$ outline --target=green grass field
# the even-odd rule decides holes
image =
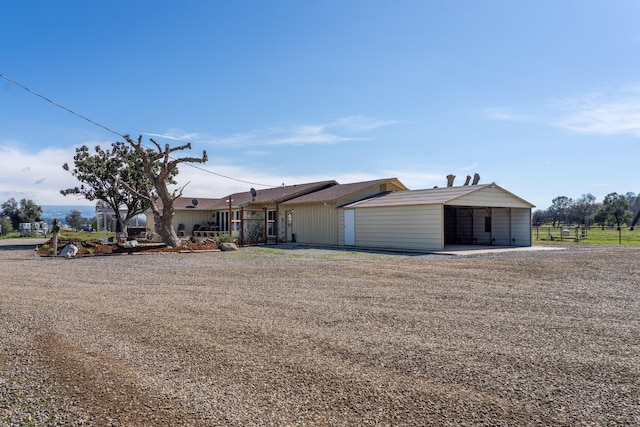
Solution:
[[[593,226],[586,231],[586,238],[582,238],[582,233],[578,230],[579,242],[583,243],[640,245],[640,226],[631,231],[628,227],[622,227],[620,231],[614,228],[605,228]],[[575,227],[559,227],[542,226],[538,227],[533,227],[532,236],[534,242],[549,241],[575,241]],[[570,239],[560,239],[563,229],[569,230]],[[550,235],[555,237],[552,239],[549,238]]]

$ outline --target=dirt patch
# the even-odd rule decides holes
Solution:
[[[87,425],[135,426],[148,425],[159,425],[176,426],[181,425],[181,417],[170,402],[162,402],[157,397],[151,396],[141,388],[139,377],[126,364],[107,355],[89,351],[74,346],[58,333],[35,336],[34,346],[39,352],[39,364],[50,373],[47,381],[61,393],[56,398],[65,402],[68,407],[81,408],[78,414]]]

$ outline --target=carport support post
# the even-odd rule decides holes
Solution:
[[[491,207],[487,207],[486,209],[489,217],[490,219],[490,226],[489,230],[490,238],[490,244],[492,247],[494,243],[493,240],[492,234],[493,229],[492,216],[492,212]]]
[[[229,209],[228,216],[228,232],[231,237],[232,233],[232,201],[233,201],[230,197],[229,200],[229,206],[228,211]]]
[[[276,202],[275,217],[274,228],[275,238],[275,242],[276,246],[278,244],[279,224],[279,202]]]
[[[243,246],[244,244],[244,207],[241,206],[240,209],[240,245]]]
[[[507,207],[506,210],[509,217],[509,243],[510,247],[513,243],[512,230],[512,221],[511,208]]]

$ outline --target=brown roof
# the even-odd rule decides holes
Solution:
[[[311,192],[324,189],[339,184],[334,180],[328,180],[317,182],[291,185],[257,190],[255,198],[252,196],[250,191],[240,192],[229,195],[225,197],[216,199],[212,198],[198,198],[182,196],[175,199],[173,203],[174,210],[219,210],[229,208],[229,199],[232,199],[232,207],[235,208],[253,203],[260,204],[282,202]],[[198,202],[194,205],[195,199]]]
[[[219,204],[221,199],[203,198],[198,198],[181,196],[175,199],[173,203],[174,210],[184,210],[188,209],[199,210],[211,210],[216,209]],[[160,206],[161,206],[160,200],[158,201]],[[193,203],[197,200],[196,204]]]
[[[404,190],[408,189],[396,178],[377,179],[376,180],[337,185],[318,191],[311,193],[292,199],[288,200],[285,204],[333,202],[352,195],[368,188],[391,182]]]
[[[316,182],[292,185],[256,190],[256,194],[255,198],[251,195],[250,191],[241,192],[232,194],[219,200],[223,204],[216,209],[228,207],[228,201],[231,197],[233,207],[245,206],[251,204],[260,204],[282,202],[312,192],[335,186],[339,184],[334,180]]]

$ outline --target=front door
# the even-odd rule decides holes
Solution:
[[[348,210],[344,210],[344,244],[352,246],[355,245],[355,211],[352,209]]]
[[[286,241],[291,242],[293,241],[292,236],[293,238],[293,217],[294,211],[292,210],[287,210],[285,213],[285,237]]]

